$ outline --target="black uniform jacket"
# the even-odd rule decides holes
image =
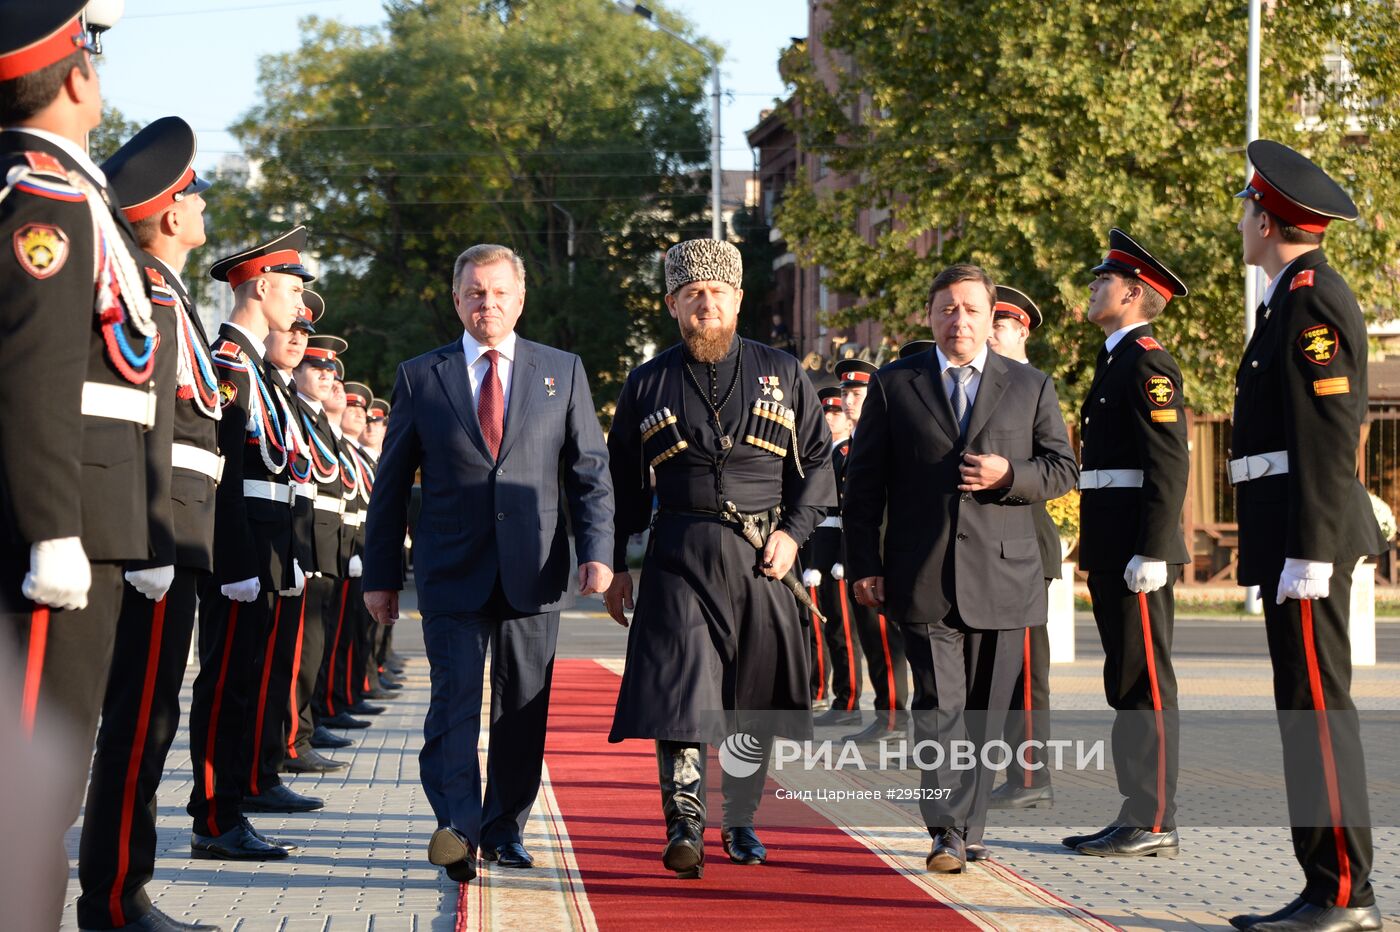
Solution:
[[[1135,554],[1180,566],[1190,561],[1181,522],[1189,471],[1188,433],[1180,370],[1168,352],[1154,338],[1150,324],[1126,333],[1107,357],[1101,356],[1081,410],[1081,470],[1125,469],[1143,471],[1141,488],[1085,489],[1081,495],[1080,567],[1087,572],[1121,573]]]
[[[325,411],[298,395],[295,409],[302,435],[310,450],[311,475],[310,480],[316,487],[313,514],[313,529],[314,569],[328,576],[343,577],[347,569],[341,555],[342,524],[344,509],[344,489],[342,484],[341,445],[335,436]]]
[[[844,506],[848,580],[884,576],[887,613],[902,624],[928,624],[944,620],[954,606],[967,626],[984,629],[1024,628],[1027,619],[1045,619],[1045,591],[1042,561],[1031,504],[1060,496],[1075,484],[1077,471],[1052,380],[1042,372],[989,352],[962,440],[933,350],[888,364],[872,377],[850,456]],[[1014,474],[1009,488],[959,493],[959,467],[964,451],[999,454],[1009,460]],[[882,545],[880,529],[888,507],[888,523]]]
[[[1286,267],[1237,371],[1231,458],[1283,451],[1287,453],[1288,473],[1263,477],[1235,485],[1240,539],[1238,579],[1244,585],[1272,582],[1287,557],[1337,564],[1348,572],[1360,556],[1380,553],[1385,547],[1366,492],[1357,476],[1356,452],[1367,405],[1367,337],[1363,316],[1350,289],[1319,249],[1302,255]]]
[[[267,366],[268,381],[277,392],[287,413],[286,420],[289,426],[288,440],[295,448],[291,458],[291,480],[296,492],[292,515],[293,556],[305,572],[319,571],[315,547],[315,514],[314,503],[318,487],[311,476],[310,441],[301,422],[295,385],[290,374]]]

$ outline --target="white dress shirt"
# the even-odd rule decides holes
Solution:
[[[69,156],[103,188],[107,187],[107,179],[102,170],[96,165],[82,148],[63,136],[44,130],[28,126],[3,127],[4,131],[28,134],[48,142],[59,148]]]
[[[985,343],[979,353],[969,364],[974,370],[964,387],[970,411],[975,402],[976,396],[984,368],[988,358],[989,349]],[[943,353],[941,348],[935,347],[936,357],[942,378],[942,384],[947,398],[951,401],[953,397],[955,384],[953,379],[947,372],[952,365]]]
[[[481,344],[468,332],[464,331],[462,342],[467,364],[473,405],[479,404],[480,387],[490,365],[485,356],[486,351],[493,348],[498,351],[497,372],[502,388],[503,418],[508,411],[511,392],[511,376],[516,347],[516,335],[513,331],[495,347],[488,347]]]
[[[1130,332],[1136,329],[1147,326],[1151,322],[1147,321],[1141,321],[1121,328],[1109,336],[1105,341],[1105,347],[1108,353],[1112,354],[1115,349]]]
[[[1279,285],[1287,276],[1289,268],[1297,262],[1301,256],[1291,261],[1280,270],[1279,274],[1270,280],[1266,288],[1261,302],[1267,305],[1271,300]]]

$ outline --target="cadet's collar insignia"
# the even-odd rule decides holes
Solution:
[[[1293,291],[1303,287],[1310,287],[1314,286],[1315,270],[1309,269],[1298,273],[1292,278],[1289,290]]]
[[[147,266],[145,270],[146,275],[150,283],[155,286],[162,287],[167,287],[167,283],[160,272],[154,268]]]
[[[1147,351],[1162,349],[1161,345],[1151,336],[1144,336],[1136,340],[1137,344]]]
[[[780,380],[778,376],[774,375],[758,376],[758,382],[763,396],[770,396],[776,401],[782,401],[785,395],[780,387]]]
[[[53,176],[63,180],[67,180],[67,171],[61,162],[54,156],[47,153],[35,151],[28,151],[23,154],[32,171]]]
[[[847,441],[842,443],[839,449],[842,455],[849,455],[850,443],[851,442]]]
[[[225,407],[236,399],[238,393],[237,388],[231,381],[221,381],[217,384],[220,398],[220,408]]]
[[[1175,389],[1171,379],[1165,376],[1158,375],[1150,377],[1145,383],[1144,388],[1149,401],[1160,407],[1164,407],[1172,401],[1175,395]]]
[[[557,394],[557,385],[555,377],[544,377],[543,381],[548,396],[552,397]]]
[[[14,252],[19,263],[26,273],[37,279],[45,279],[54,275],[64,266],[69,253],[69,243],[67,235],[57,226],[39,223],[30,223],[18,229],[13,236]]]
[[[1305,328],[1297,339],[1297,345],[1304,356],[1312,363],[1322,366],[1328,366],[1335,357],[1340,340],[1338,332],[1328,325],[1320,324]]]

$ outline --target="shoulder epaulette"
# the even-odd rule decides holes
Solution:
[[[35,151],[25,151],[23,155],[32,172],[55,177],[61,180],[67,181],[67,172],[61,161],[54,156],[46,153]]]
[[[168,286],[162,274],[156,269],[147,265],[144,270],[148,280],[152,285],[164,288]]]
[[[1136,343],[1144,349],[1149,351],[1154,350],[1161,350],[1162,346],[1153,337],[1147,336],[1136,339]]]
[[[1290,292],[1305,287],[1313,287],[1315,278],[1315,270],[1309,269],[1298,273],[1293,277],[1289,287]]]

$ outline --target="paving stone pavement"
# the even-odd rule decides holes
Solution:
[[[326,798],[326,808],[318,813],[254,818],[260,831],[302,846],[287,862],[249,863],[189,860],[186,801],[191,787],[187,733],[182,730],[173,746],[158,800],[158,861],[149,892],[157,906],[178,918],[220,922],[229,932],[305,932],[453,930],[458,889],[425,860],[424,847],[436,824],[419,785],[417,755],[428,694],[427,666],[415,616],[401,622],[395,648],[409,657],[406,687],[369,729],[355,734],[350,768],[335,775],[288,778],[294,790]],[[1105,861],[1070,854],[1057,843],[1069,827],[990,828],[988,839],[1002,865],[1124,929],[1225,929],[1228,915],[1290,900],[1301,884],[1285,828],[1194,828],[1184,831],[1182,858],[1172,861]],[[1268,661],[1223,659],[1182,662],[1177,669],[1185,708],[1270,708]],[[497,929],[553,928],[533,905],[548,894],[556,872],[538,869],[528,881],[518,872],[491,882],[491,923]],[[596,657],[617,668],[625,646],[625,632],[603,616],[596,603],[564,616],[560,655]],[[1052,668],[1052,691],[1057,709],[1102,709],[1100,660],[1090,657]],[[1390,924],[1400,924],[1400,829],[1377,828],[1373,882]],[[1362,708],[1400,709],[1400,664],[1388,663],[1356,671],[1356,695]],[[926,844],[918,829],[893,828],[880,831],[910,850]],[[63,929],[76,929],[72,903],[78,893],[75,866]],[[541,806],[526,838],[549,839]],[[809,926],[820,917],[793,914],[791,928]],[[70,858],[76,865],[78,828],[67,837]],[[537,850],[547,866],[559,852]]]

